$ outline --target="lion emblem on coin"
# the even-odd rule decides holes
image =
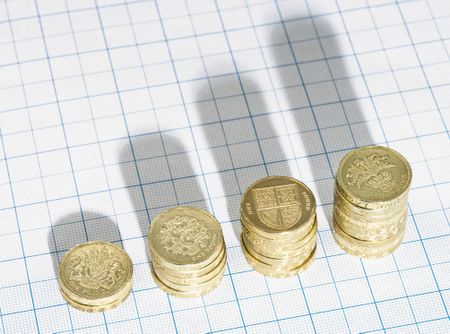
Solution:
[[[355,159],[352,165],[348,169],[346,175],[349,185],[354,186],[361,190],[362,185],[366,184],[371,187],[384,192],[390,192],[396,185],[391,169],[396,167],[394,164],[388,161],[388,156],[380,156],[376,154],[373,154],[368,156],[363,156],[359,159]]]
[[[161,226],[159,235],[161,242],[161,244],[166,251],[174,255],[178,255],[195,257],[198,254],[203,250],[211,249],[216,244],[216,236],[208,229],[206,224],[194,217],[178,215],[172,218],[166,222]]]
[[[74,256],[71,265],[70,281],[76,282],[83,288],[96,290],[100,289],[109,290],[123,277],[126,272],[118,258],[104,247],[103,248],[90,250]]]

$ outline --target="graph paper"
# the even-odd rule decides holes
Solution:
[[[450,3],[445,0],[408,1],[374,0],[184,0],[0,0],[0,333],[446,333],[450,333]],[[340,159],[351,149],[372,143],[398,149],[410,162],[414,173],[404,244],[393,254],[379,260],[361,260],[346,254],[335,245],[330,229],[334,175]],[[239,246],[239,201],[248,184],[267,175],[289,175],[302,180],[314,191],[318,205],[318,253],[309,270],[289,279],[267,278],[250,269]],[[151,218],[163,210],[180,204],[205,208],[220,220],[227,247],[228,259],[225,277],[218,288],[201,298],[183,299],[171,298],[156,287],[150,273],[146,237]],[[98,314],[83,313],[68,306],[59,293],[56,274],[60,257],[75,244],[100,238],[122,245],[134,263],[134,287],[126,302],[114,310]]]

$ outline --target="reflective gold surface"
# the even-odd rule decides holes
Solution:
[[[124,250],[113,244],[102,241],[93,241],[81,244],[74,247],[67,252],[61,261],[59,269],[59,280],[60,290],[64,298],[72,305],[79,305],[78,308],[86,311],[93,312],[110,309],[120,304],[128,295],[132,287],[132,280],[133,268],[131,260]]]
[[[177,207],[163,212],[153,219],[148,236],[149,247],[152,259],[151,270],[154,281],[162,290],[176,297],[196,297],[208,293],[218,285],[222,279],[226,268],[226,250],[220,225],[216,219],[206,211],[192,207]]]

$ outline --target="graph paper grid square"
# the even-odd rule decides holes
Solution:
[[[445,0],[325,0],[0,0],[0,333],[392,333],[450,333],[450,3]],[[410,161],[414,175],[409,200],[406,234],[403,244],[394,254],[378,260],[362,260],[346,254],[335,244],[331,232],[334,177],[340,159],[353,148],[373,144],[389,146],[401,152]],[[250,269],[240,249],[239,203],[244,190],[254,181],[268,175],[290,175],[303,181],[314,191],[318,205],[318,249],[316,259],[307,271],[289,279],[267,278]],[[217,289],[201,298],[179,299],[165,295],[151,279],[146,235],[153,216],[177,204],[206,208],[220,220],[227,247],[228,260],[225,276]],[[62,255],[75,244],[100,238],[122,245],[134,263],[134,286],[130,296],[119,308],[100,314],[87,314],[69,307],[58,292],[57,269]]]

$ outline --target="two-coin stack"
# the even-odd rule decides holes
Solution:
[[[257,271],[268,276],[280,278],[292,276],[305,269],[313,260],[316,250],[317,231],[316,208],[315,198],[309,188],[304,184],[293,178],[278,176],[264,178],[252,184],[246,191],[243,196],[240,209],[242,230],[241,237],[241,246],[248,263]]]
[[[70,305],[80,310],[90,312],[99,312],[111,309],[119,305],[126,299],[130,292],[132,287],[132,280],[133,268],[131,260],[125,251],[116,245],[102,241],[93,241],[77,245],[69,250],[62,259],[59,269],[59,283],[60,291],[62,295]]]
[[[152,275],[157,285],[164,291],[177,297],[196,297],[207,293],[214,289],[222,280],[226,266],[226,250],[221,228],[217,220],[206,211],[191,207],[177,207],[163,212],[153,219],[148,235],[149,247],[152,258]]]
[[[338,245],[349,254],[366,258],[377,258],[385,256],[394,251],[401,243],[403,239],[407,214],[407,199],[412,177],[411,167],[405,158],[397,152],[387,147],[375,146],[367,146],[349,152],[340,163],[336,178],[333,218],[333,235]]]

